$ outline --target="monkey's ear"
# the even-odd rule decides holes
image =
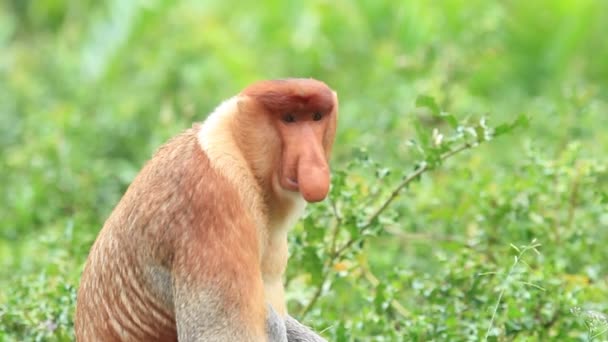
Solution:
[[[266,108],[260,103],[250,96],[244,95],[237,96],[236,105],[238,117],[242,120],[249,122],[248,120],[255,120],[259,122],[258,120],[263,119],[270,119],[270,116]]]
[[[333,100],[334,102],[332,110],[337,114],[338,114],[339,110],[339,104],[338,95],[336,91],[332,91],[333,95]]]
[[[249,115],[255,110],[254,106],[254,102],[250,97],[241,95],[237,97],[236,106],[237,104],[237,109],[239,113],[239,115]]]
[[[237,110],[240,112],[246,111],[246,110],[248,99],[246,96],[238,96],[236,100]]]

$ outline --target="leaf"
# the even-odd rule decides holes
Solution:
[[[313,285],[319,285],[322,278],[323,268],[323,263],[319,257],[316,248],[310,246],[304,248],[303,269],[307,272],[311,274],[311,281]]]
[[[430,110],[433,115],[440,118],[445,121],[454,129],[455,129],[459,126],[458,121],[454,116],[448,113],[443,112],[433,97],[425,95],[419,95],[416,100],[416,107],[421,108],[426,108]]]
[[[504,123],[499,125],[494,129],[494,136],[496,137],[507,133],[511,131],[512,129],[512,125],[508,123]]]
[[[434,115],[439,116],[440,116],[441,112],[440,108],[433,97],[425,95],[419,95],[416,100],[416,107],[421,108],[426,108],[430,110]]]
[[[354,217],[346,217],[344,224],[344,229],[346,229],[349,233],[351,237],[351,239],[358,239],[361,235],[360,229],[359,228],[356,223],[356,218]]]
[[[478,125],[474,127],[474,129],[476,134],[477,142],[482,143],[485,139],[485,131],[483,127],[479,125]]]
[[[529,117],[524,114],[520,114],[513,124],[514,127],[518,127],[527,128],[529,125],[530,120]]]
[[[521,253],[520,249],[512,243],[510,245],[511,249],[512,248],[518,252],[519,253]]]
[[[453,115],[443,112],[440,115],[440,117],[444,119],[453,129],[456,129],[459,125],[457,120]]]
[[[343,261],[339,261],[341,262],[336,262],[333,266],[334,271],[338,272],[342,272],[348,270],[349,266],[347,262]]]
[[[527,128],[529,125],[529,118],[524,114],[520,114],[513,122],[509,123],[505,123],[501,124],[496,127],[495,128],[493,133],[494,137],[500,136],[510,132],[516,128],[518,127]]]
[[[387,300],[386,291],[387,286],[383,283],[380,283],[376,288],[376,292],[373,302],[374,300],[374,305],[376,310],[379,314],[383,313],[385,308],[384,307]]]
[[[536,284],[524,281],[522,281],[518,282],[524,285],[529,286],[541,291],[545,292],[546,290],[546,289]]]
[[[601,193],[600,196],[601,196],[600,199],[600,203],[603,204],[608,204],[608,193]]]
[[[431,145],[432,136],[431,133],[425,130],[420,121],[421,120],[414,120],[414,126],[416,133],[417,139],[419,143],[419,145],[422,149],[425,154],[430,147]]]

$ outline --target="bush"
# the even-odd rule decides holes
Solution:
[[[146,159],[166,139],[205,117],[217,104],[254,80],[289,76],[316,77],[339,91],[341,113],[329,200],[310,207],[290,236],[291,255],[286,282],[290,313],[334,341],[548,341],[594,341],[608,338],[608,264],[608,175],[606,162],[608,115],[608,42],[605,38],[608,7],[604,2],[587,0],[395,2],[382,1],[240,4],[212,1],[133,1],[12,0],[0,2],[0,177],[3,186],[0,202],[0,341],[72,341],[75,292],[84,261],[101,225]]]

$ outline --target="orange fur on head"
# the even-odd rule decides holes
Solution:
[[[337,98],[334,92],[322,82],[311,79],[285,79],[287,80],[261,81],[248,87],[240,94],[250,99],[257,105],[256,110],[250,112],[260,115],[265,115],[271,122],[280,137],[281,154],[280,167],[277,175],[281,187],[286,190],[300,192],[305,199],[310,202],[320,201],[326,197],[330,184],[328,159],[334,141],[337,116]]]

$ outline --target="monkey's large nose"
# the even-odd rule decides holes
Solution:
[[[312,172],[310,176],[311,180],[302,184],[307,184],[307,186],[300,186],[300,192],[305,200],[308,202],[317,202],[321,201],[325,199],[328,193],[329,189],[329,181],[328,172]]]
[[[298,166],[298,184],[299,190],[303,197],[308,202],[318,202],[324,200],[328,193],[330,182],[330,173],[328,165],[323,154],[318,151],[313,150],[311,154],[301,157]]]

